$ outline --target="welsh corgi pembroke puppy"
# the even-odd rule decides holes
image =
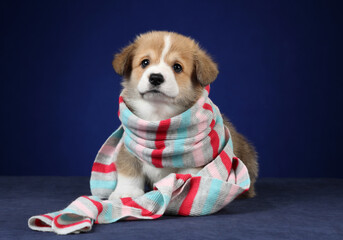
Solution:
[[[115,72],[123,78],[122,84],[123,88],[121,95],[129,109],[138,117],[147,121],[158,121],[170,118],[180,114],[190,108],[201,96],[204,88],[215,80],[218,74],[217,64],[211,58],[193,39],[173,32],[159,31],[153,31],[138,36],[134,42],[123,48],[121,52],[116,54],[112,62]],[[134,156],[123,146],[118,154],[116,164],[118,174],[117,185],[114,192],[110,195],[109,199],[124,197],[137,197],[144,194],[145,182],[152,184],[172,173],[189,174],[196,174],[202,168],[158,168],[148,163],[142,162]],[[236,130],[230,121],[224,118],[224,123],[231,133],[235,155],[243,161],[249,172],[251,183],[250,190],[244,193],[240,197],[255,197],[254,185],[258,172],[257,155],[252,145],[240,134]]]

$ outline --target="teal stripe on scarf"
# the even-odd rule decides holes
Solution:
[[[113,217],[112,214],[113,216],[113,211],[111,207],[107,207],[105,212],[104,217],[105,221],[109,223],[113,221]]]
[[[232,137],[230,136],[228,143],[231,148],[232,150],[233,148],[233,146]]]
[[[221,188],[223,181],[218,179],[214,179],[216,178],[212,179],[210,187],[207,198],[203,207],[202,211],[202,215],[206,215],[211,213],[214,205],[217,201]]]
[[[77,214],[77,212],[76,211],[72,209],[67,207],[67,209],[66,207],[63,211],[63,213],[68,213]],[[56,216],[59,214],[54,215]]]
[[[164,195],[157,191],[152,191],[147,193],[143,196],[145,197],[156,203],[160,206],[167,205],[169,203],[170,199],[170,197],[166,195]]]
[[[121,138],[123,134],[124,130],[123,128],[119,128],[110,136],[118,139],[118,142]]]
[[[126,133],[127,133],[124,138],[124,142],[125,146],[130,146],[131,142],[133,141],[132,138],[128,137],[128,134],[134,134],[129,130],[127,128]],[[130,149],[131,148],[126,148],[130,151],[131,153]]]
[[[246,188],[248,186],[250,186],[250,178],[247,178],[247,179],[240,183],[239,186],[243,188],[243,187]]]
[[[121,116],[122,114],[122,118],[121,120],[124,125],[128,123],[130,116],[134,114],[127,108],[123,110],[122,109]]]
[[[91,180],[90,183],[91,189],[97,189],[95,188],[102,189],[115,189],[116,185],[116,181],[112,180],[111,181],[99,180]]]
[[[130,129],[128,128],[126,128],[125,131],[126,133],[123,138],[124,138],[124,144],[125,146],[131,146],[127,150],[133,154],[134,156],[135,154],[131,149],[132,146],[131,145],[132,140],[133,141],[131,137],[128,136],[130,135],[134,135]],[[125,109],[122,114],[125,116],[122,120],[123,122],[125,119],[125,124],[127,124],[130,118],[133,114],[129,109]]]

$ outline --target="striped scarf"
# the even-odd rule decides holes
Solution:
[[[63,210],[51,213],[31,217],[28,222],[29,227],[34,230],[43,231],[52,231],[58,234],[64,234],[91,231],[93,223],[111,223],[123,219],[153,219],[161,217],[164,213],[191,216],[207,215],[217,212],[243,192],[249,189],[250,181],[247,169],[240,159],[234,155],[232,141],[229,131],[225,126],[219,110],[208,97],[209,87],[206,87],[202,95],[192,107],[180,115],[161,121],[146,121],[139,118],[128,109],[122,97],[119,100],[119,115],[122,125],[108,138],[99,151],[94,162],[90,182],[92,196],[82,196],[78,198]],[[129,152],[142,161],[147,162],[159,168],[165,167],[186,168],[204,166],[197,175],[173,173],[155,183],[152,190],[139,197],[133,199],[129,197],[111,200],[106,200],[114,190],[117,182],[116,161],[119,150],[124,144]]]

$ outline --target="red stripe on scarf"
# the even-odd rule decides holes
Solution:
[[[153,150],[151,155],[152,159],[152,164],[156,167],[161,168],[163,167],[162,162],[162,157],[163,151],[165,148],[165,143],[164,141],[166,137],[171,121],[171,119],[165,119],[167,120],[162,120],[159,124],[159,126],[156,133],[156,138],[155,145],[157,149]]]
[[[127,198],[121,198],[123,205],[139,209],[141,209],[141,215],[144,216],[148,216],[152,218],[153,219],[159,218],[162,215],[157,215],[146,209],[141,206],[129,197],[125,197]]]
[[[209,94],[210,90],[210,85],[207,85],[205,88],[205,89]]]
[[[204,103],[203,108],[207,110],[210,110],[213,114],[213,109],[211,105],[207,103]]]
[[[222,151],[219,156],[220,156],[222,162],[226,169],[228,173],[229,175],[231,171],[232,164],[231,160],[227,153],[224,151]]]
[[[35,221],[34,225],[38,227],[52,227],[41,220],[39,219],[35,219]]]
[[[121,95],[119,98],[119,104],[123,102],[124,102],[123,99],[123,97]]]
[[[156,149],[160,149],[161,150],[162,148],[162,151],[165,147],[164,141],[166,140],[157,140],[159,141],[155,141],[155,145]]]
[[[100,215],[103,210],[103,205],[99,202],[92,199],[86,196],[83,196],[83,197],[92,202],[97,209],[98,211],[98,215]]]
[[[193,202],[197,194],[200,183],[201,177],[199,176],[195,177],[192,177],[190,180],[190,189],[186,197],[182,203],[179,210],[178,214],[180,215],[189,216],[192,208]]]
[[[211,146],[213,151],[211,152],[213,153],[212,158],[215,159],[217,157],[219,148],[219,137],[218,133],[214,130],[215,122],[213,119],[210,125],[210,126],[212,130],[209,134]]]
[[[116,171],[116,168],[114,163],[112,163],[109,165],[107,165],[100,163],[95,162],[93,165],[92,170],[94,172],[108,173]]]
[[[151,156],[154,162],[155,161],[159,161],[158,159],[162,158],[162,153],[165,148],[165,146],[163,145],[158,146],[162,149],[157,149],[153,150],[153,153],[152,151]],[[163,167],[162,164],[161,167]],[[155,162],[157,163],[159,162]]]
[[[176,179],[179,180],[180,179],[184,181],[185,182],[193,176],[190,174],[174,174],[176,175]]]
[[[219,147],[219,138],[218,134],[214,129],[215,123],[217,123],[213,119],[210,125],[210,126],[212,130],[209,134],[210,140],[211,138],[210,142],[212,147],[213,156],[212,156],[214,160],[216,156],[217,158]],[[203,108],[212,112],[213,114],[213,109],[211,105],[207,103],[206,102],[203,106]]]
[[[120,96],[119,99],[119,104],[123,103],[124,101],[122,96]],[[120,115],[120,107],[118,110],[118,118]]]
[[[238,165],[238,161],[237,157],[233,157],[232,164],[232,168],[236,171]]]
[[[86,196],[82,196],[92,202],[96,208],[97,208],[98,212],[96,220],[96,223],[98,223],[98,218],[101,213],[103,210],[103,205],[99,202],[92,199]]]
[[[53,217],[52,217],[48,215],[44,214],[45,215],[40,215],[42,216],[49,219],[49,220],[53,220]]]

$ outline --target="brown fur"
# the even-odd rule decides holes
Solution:
[[[202,86],[206,86],[211,83],[215,80],[219,72],[217,66],[217,65],[206,52],[202,50],[200,48],[196,51],[195,56],[195,60],[194,58],[196,74],[198,80],[201,84]]]
[[[132,69],[132,57],[134,54],[135,48],[135,44],[130,44],[130,45],[122,49],[122,50],[120,53],[116,54],[112,63],[113,67],[117,74],[118,74],[121,76],[123,76],[128,77]]]
[[[136,157],[129,153],[126,147],[125,146],[121,148],[118,154],[119,157],[118,157],[116,162],[116,166],[122,174],[130,176],[134,176],[136,177],[141,175],[142,173],[141,168],[142,170],[142,164]]]
[[[149,59],[151,64],[158,64],[164,45],[164,35],[168,33],[171,37],[171,47],[165,58],[165,62],[171,66],[178,62],[183,68],[182,73],[175,73],[176,80],[178,84],[180,92],[176,98],[174,104],[180,106],[184,106],[184,111],[192,106],[197,100],[201,96],[203,87],[209,84],[215,80],[218,74],[218,70],[217,65],[205,51],[201,49],[195,41],[187,37],[175,33],[165,32],[150,32],[137,37],[134,43],[124,48],[120,53],[116,54],[113,63],[113,67],[118,74],[125,77],[122,83],[124,88],[122,94],[129,108],[134,112],[134,107],[130,105],[130,100],[141,96],[135,90],[144,71],[140,66],[142,59]],[[229,120],[225,119],[224,123],[229,128],[233,142],[235,155],[242,160],[248,169],[251,180],[251,186],[248,192],[241,195],[241,197],[255,197],[255,191],[254,186],[258,173],[257,155],[252,145],[242,135],[237,132],[235,128]],[[140,176],[142,164],[124,148],[119,152],[116,164],[119,172],[131,176]]]
[[[245,164],[248,170],[251,182],[250,190],[244,193],[239,197],[248,198],[250,198],[255,196],[256,194],[255,189],[255,185],[254,187],[258,174],[258,169],[257,154],[252,144],[250,144],[242,134],[238,133],[232,123],[224,116],[223,115],[225,125],[229,130],[232,138],[234,150],[235,155]]]

